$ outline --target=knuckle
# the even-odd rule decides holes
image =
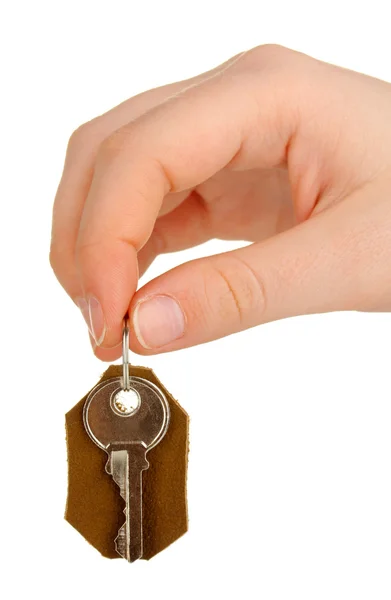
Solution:
[[[264,75],[268,74],[278,81],[281,79],[284,83],[290,80],[307,74],[312,75],[313,66],[319,62],[304,54],[276,44],[268,44],[258,46],[250,50],[244,55],[242,64],[245,70],[261,72]],[[312,67],[308,68],[311,63]]]
[[[264,67],[267,65],[279,65],[283,64],[288,60],[297,55],[297,53],[283,46],[276,44],[266,44],[257,46],[248,51],[244,56],[244,62],[250,66],[259,67]]]
[[[102,231],[94,235],[83,236],[77,241],[75,249],[75,262],[83,269],[104,269],[105,264],[114,264],[116,260],[116,256],[119,248],[124,245],[129,246],[134,246],[131,242],[125,239],[120,238],[108,230]]]
[[[229,257],[219,257],[213,264],[214,277],[217,275],[221,282],[222,286],[222,292],[217,303],[217,308],[219,313],[219,317],[223,319],[229,316],[232,318],[232,314],[236,314],[240,327],[243,328],[249,327],[261,321],[266,307],[266,302],[265,287],[259,275],[245,262],[241,258],[231,256]]]
[[[64,258],[64,253],[61,247],[56,242],[52,242],[50,247],[49,256],[49,263],[52,269],[56,274],[59,273],[60,267],[63,262]]]
[[[105,162],[115,159],[127,149],[133,136],[134,125],[130,123],[126,125],[127,126],[116,130],[101,141],[98,152],[98,160],[101,160]]]
[[[279,44],[271,43],[266,44],[262,44],[252,49],[255,56],[261,56],[265,58],[274,59],[278,59],[285,58],[286,56],[295,54],[294,51]]]
[[[71,135],[68,144],[68,152],[77,151],[83,149],[87,146],[89,147],[93,138],[93,130],[95,129],[94,122],[90,121],[78,127]]]
[[[51,244],[48,259],[49,257],[49,263],[57,279],[64,288],[69,292],[73,286],[73,281],[72,260],[66,245],[63,245],[56,242]]]
[[[102,244],[98,242],[89,241],[85,240],[78,240],[76,244],[75,255],[76,261],[80,264],[87,262],[99,252],[100,247]]]
[[[124,136],[122,131],[119,130],[112,133],[103,140],[100,145],[99,152],[100,156],[110,155],[114,153],[117,153],[123,149],[124,145]]]

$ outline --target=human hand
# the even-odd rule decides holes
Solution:
[[[278,46],[262,46],[238,56],[207,74],[138,95],[78,129],[71,138],[54,208],[51,263],[60,283],[82,310],[89,326],[95,354],[104,361],[119,357],[123,317],[129,311],[131,318],[131,348],[142,354],[170,351],[204,342],[269,321],[297,315],[340,310],[391,310],[391,84],[320,62]],[[150,282],[136,292],[138,277],[159,253],[182,250],[213,238],[252,241],[251,245],[226,253],[185,263]]]

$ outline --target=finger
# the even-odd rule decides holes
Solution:
[[[132,329],[132,350],[145,354],[175,350],[205,342],[266,322],[292,316],[338,310],[368,310],[378,306],[379,299],[391,298],[391,276],[386,267],[390,260],[377,261],[376,256],[389,246],[383,243],[391,224],[390,210],[388,222],[384,222],[384,209],[375,205],[368,213],[366,190],[304,223],[265,241],[228,253],[187,263],[159,277],[139,290],[133,300],[131,309]],[[387,193],[385,188],[383,196],[386,202]]]
[[[141,276],[158,254],[180,251],[195,246],[213,238],[229,240],[261,241],[293,226],[296,221],[291,199],[287,173],[281,169],[263,171],[257,170],[244,172],[225,169],[218,174],[200,185],[187,196],[187,200],[164,218],[160,217],[156,221],[154,229],[148,241],[138,254],[139,271]]]
[[[210,213],[201,196],[196,192],[192,192],[185,201],[174,210],[168,214],[157,219],[152,233],[148,241],[138,254],[138,263],[140,276],[144,273],[156,257],[161,254],[179,251],[196,246],[210,240],[212,236],[210,224]]]
[[[191,189],[228,165],[238,168],[269,168],[285,163],[287,145],[296,126],[296,105],[291,95],[289,106],[285,104],[286,90],[283,86],[279,94],[270,81],[270,72],[266,69],[265,79],[260,82],[245,70],[229,74],[227,70],[191,88],[155,108],[115,133],[103,143],[95,165],[94,175],[82,215],[77,246],[77,264],[85,297],[91,298],[94,305],[92,320],[96,319],[95,337],[104,347],[118,344],[121,336],[123,316],[136,289],[136,254],[146,242],[151,234],[164,197],[168,193]]]
[[[73,299],[81,295],[80,282],[78,278],[75,262],[75,249],[79,226],[84,204],[92,181],[94,165],[101,142],[118,129],[178,92],[201,81],[226,68],[240,56],[239,55],[210,71],[184,81],[178,82],[145,92],[122,103],[105,114],[96,118],[77,129],[71,137],[68,147],[63,172],[54,203],[52,232],[51,255],[51,262],[56,275],[60,282],[68,293]],[[169,211],[173,200],[179,203],[180,199],[176,194],[175,199],[168,198],[168,206],[164,209]]]

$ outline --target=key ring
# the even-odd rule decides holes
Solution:
[[[130,391],[129,359],[129,321],[128,316],[125,316],[124,321],[123,333],[122,340],[122,349],[123,371],[123,391]]]

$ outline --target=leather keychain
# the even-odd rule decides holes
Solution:
[[[124,558],[130,562],[140,558],[149,559],[186,533],[188,526],[186,488],[187,482],[188,439],[189,417],[149,368],[130,366],[128,361],[129,335],[128,322],[125,318],[123,334],[123,366],[109,366],[96,386],[66,414],[66,430],[68,461],[68,493],[65,518],[106,558]]]

